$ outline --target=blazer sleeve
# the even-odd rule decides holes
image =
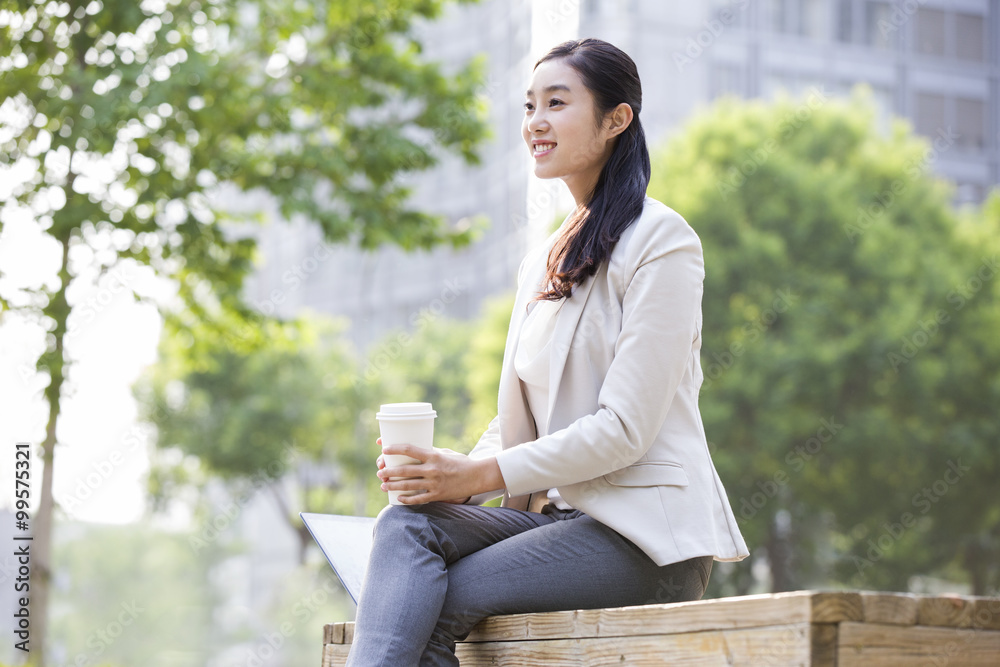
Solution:
[[[469,455],[473,459],[484,459],[493,457],[501,451],[501,445],[499,427],[499,415],[494,418]],[[485,492],[473,496],[464,504],[480,505],[502,495],[505,489],[502,488]]]
[[[496,453],[509,495],[515,496],[589,480],[634,463],[646,453],[664,423],[674,397],[690,365],[700,317],[704,275],[704,264],[700,239],[680,215],[672,211],[667,217],[643,221],[647,226],[633,235],[624,259],[621,328],[614,347],[614,355],[598,394],[598,409],[572,422],[569,426],[529,442]]]

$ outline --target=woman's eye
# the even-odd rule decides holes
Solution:
[[[533,109],[533,104],[527,101],[524,105],[525,110],[529,110]],[[563,102],[557,99],[551,99],[550,102],[550,107],[554,104],[563,104]]]

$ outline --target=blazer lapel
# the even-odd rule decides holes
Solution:
[[[575,287],[571,297],[565,300],[559,310],[551,344],[551,351],[549,375],[549,387],[544,430],[545,434],[549,434],[549,426],[570,346],[595,281],[596,275],[590,277],[583,283]]]
[[[540,287],[545,275],[545,263],[552,240],[540,250],[541,254],[525,267],[526,272],[521,287],[516,296],[507,338],[498,392],[498,407],[501,418],[501,444],[505,449],[516,444],[535,439],[537,436],[534,423],[519,379],[514,368],[514,360],[523,323],[526,316],[526,307]]]

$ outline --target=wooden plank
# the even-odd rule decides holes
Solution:
[[[803,591],[788,593],[757,595],[699,601],[614,608],[497,616],[485,619],[472,630],[465,642],[506,641],[569,638],[635,636],[769,626],[815,621],[836,622],[843,620],[858,620],[862,618],[861,599],[857,593],[821,593]]]
[[[344,636],[343,643],[348,645],[353,643],[354,631],[355,626],[354,622],[345,622],[344,625]]]
[[[324,625],[324,644],[344,644],[344,622],[338,622],[336,623]]]
[[[920,596],[918,603],[918,615],[917,624],[925,626],[967,627],[972,625],[974,610],[974,600],[956,595],[943,595],[941,596]]]
[[[463,667],[622,667],[661,667],[665,665],[810,665],[810,630],[808,623],[792,625],[631,637],[607,637],[508,642],[459,643],[457,653]]]
[[[350,645],[336,644],[328,644],[324,646],[322,663],[322,667],[343,667],[346,663],[347,658],[350,650]]]
[[[811,659],[809,664],[814,667],[837,667],[837,650],[838,624],[832,623],[812,623],[810,627],[810,642],[811,646],[810,653]]]
[[[805,591],[811,603],[811,610],[810,621],[818,623],[837,623],[843,621],[859,621],[863,619],[863,608],[860,594],[855,592],[817,592]]]
[[[910,667],[916,664],[971,667],[995,667],[1000,661],[1000,631],[914,625],[908,626],[867,623],[845,622],[840,624],[838,631],[838,664],[843,667]]]
[[[977,597],[974,602],[973,621],[972,627],[977,628],[995,630],[1000,630],[1000,597]]]
[[[863,609],[863,620],[867,622],[898,625],[916,625],[918,616],[918,597],[914,595],[905,593],[892,593],[870,592],[860,592]]]

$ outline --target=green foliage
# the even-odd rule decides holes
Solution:
[[[383,368],[376,378],[381,392],[379,403],[420,401],[432,403],[437,414],[434,429],[435,446],[465,452],[472,448],[463,437],[470,404],[464,358],[472,339],[472,327],[469,323],[433,315],[428,311],[413,333],[393,332],[386,335],[381,343],[374,346],[369,356],[374,366]],[[389,363],[378,363],[387,358]]]
[[[694,119],[659,153],[649,193],[682,213],[702,238],[706,262],[702,411],[717,464],[752,552],[767,552],[776,588],[799,587],[835,580],[866,588],[906,588],[909,576],[945,567],[962,551],[962,540],[974,535],[987,554],[999,554],[1000,505],[988,481],[1000,462],[995,406],[1000,403],[997,381],[1000,346],[996,332],[997,282],[991,275],[963,307],[955,296],[997,251],[996,198],[990,206],[994,216],[962,223],[949,204],[950,186],[930,173],[935,156],[952,148],[943,135],[933,142],[914,136],[904,121],[895,120],[887,137],[876,133],[871,102],[860,87],[848,102],[813,96],[766,103],[725,98]],[[974,468],[946,498],[923,513],[913,496],[942,476],[957,458]],[[914,524],[884,543],[867,568],[855,566],[886,523],[899,522],[904,511],[913,514]],[[950,539],[937,542],[934,535],[944,530]]]
[[[254,430],[212,423],[213,372],[237,370],[245,382],[271,371],[280,390],[296,390],[289,356],[261,364],[245,361],[256,348],[285,343],[290,330],[251,311],[241,300],[244,278],[254,267],[256,240],[231,223],[258,222],[263,215],[226,210],[219,194],[256,191],[270,196],[285,219],[304,219],[320,226],[325,241],[356,243],[367,250],[389,243],[408,249],[466,245],[477,232],[473,225],[453,229],[444,219],[410,207],[404,178],[438,164],[441,154],[456,153],[471,165],[487,132],[485,96],[478,95],[486,65],[480,57],[454,72],[423,60],[414,27],[441,14],[446,0],[275,2],[269,0],[182,2],[175,0],[96,0],[86,3],[27,0],[0,3],[0,165],[6,176],[0,187],[0,232],[16,210],[28,211],[61,251],[57,280],[0,293],[0,321],[12,309],[38,318],[49,333],[35,368],[50,379],[43,391],[50,415],[41,452],[47,492],[50,497],[63,383],[68,371],[64,341],[88,316],[67,298],[76,279],[100,281],[111,269],[143,266],[177,283],[177,298],[162,307],[168,338],[187,334],[193,367],[203,367],[188,408],[219,446],[198,451],[222,470],[251,468],[272,457],[264,438],[278,431],[315,449],[317,436],[284,428],[302,424],[293,412],[307,409],[255,394],[261,403],[234,401],[223,412],[241,410]],[[37,518],[37,560],[48,562],[53,502],[46,497]],[[46,576],[32,576],[37,643],[45,647]],[[212,361],[213,345],[225,337],[234,355]],[[126,280],[120,286],[140,300],[155,301]],[[175,439],[189,436],[190,425],[175,422]],[[0,283],[17,285],[2,267]],[[164,484],[185,475],[160,476]]]
[[[497,398],[500,374],[508,330],[514,302],[514,293],[510,292],[493,297],[485,302],[481,316],[476,325],[464,359],[470,402],[465,437],[471,449],[497,414]]]
[[[219,550],[197,554],[190,548],[184,535],[173,535],[142,526],[89,526],[71,536],[57,541],[54,556],[59,565],[53,595],[51,625],[54,649],[66,657],[58,664],[115,665],[169,665],[177,667],[203,665],[211,653],[225,645],[226,637],[213,616],[213,610],[219,601],[217,593],[205,583],[210,581],[209,572],[225,554]],[[80,613],[81,604],[86,606],[86,613]],[[73,531],[59,531],[64,536]]]
[[[226,338],[204,338],[198,341],[200,364],[191,360],[192,340],[182,336],[162,338],[159,360],[133,388],[140,407],[140,417],[156,426],[158,455],[150,477],[150,491],[160,507],[191,484],[199,486],[214,475],[238,483],[232,489],[267,488],[305,462],[322,462],[344,477],[341,482],[346,484],[371,464],[369,460],[361,461],[354,443],[357,417],[367,399],[366,390],[357,380],[355,353],[343,342],[342,324],[306,313],[293,322],[276,325],[277,342],[246,352],[233,349]],[[292,507],[283,508],[295,524],[298,511],[332,511],[333,506],[349,513],[354,505],[338,502],[327,485],[302,483],[303,498]]]

